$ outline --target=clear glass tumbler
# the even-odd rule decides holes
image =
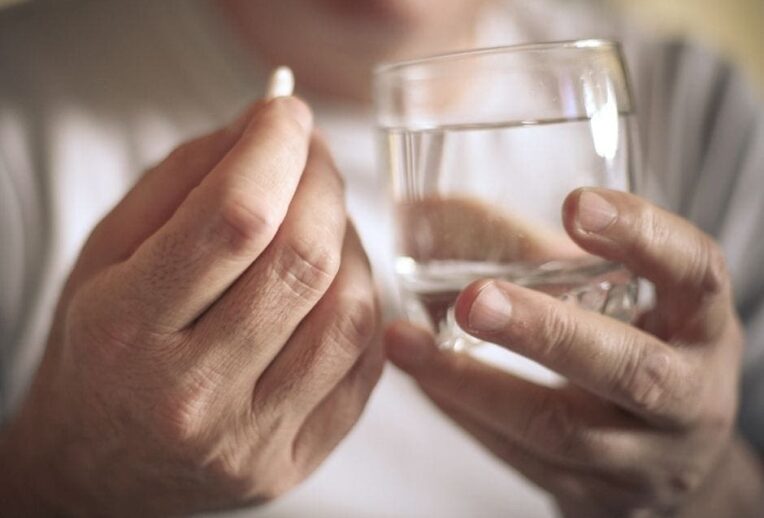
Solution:
[[[458,294],[468,283],[481,278],[502,278],[628,322],[636,315],[637,281],[624,267],[584,253],[564,232],[560,212],[565,197],[576,188],[590,185],[631,192],[639,173],[637,135],[627,74],[619,44],[601,39],[474,50],[379,66],[375,73],[375,100],[383,166],[391,181],[396,227],[396,269],[407,317],[432,329],[443,348],[459,350],[480,344],[456,326],[452,306]]]

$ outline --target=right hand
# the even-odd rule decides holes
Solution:
[[[19,511],[68,514],[176,514],[270,500],[300,482],[325,458],[357,420],[382,370],[383,355],[377,339],[378,313],[367,259],[345,213],[342,183],[323,142],[313,135],[310,110],[296,98],[283,98],[257,104],[233,126],[185,144],[145,176],[92,233],[63,292],[43,361],[22,410],[10,424],[0,448],[5,479],[0,492],[14,488]]]

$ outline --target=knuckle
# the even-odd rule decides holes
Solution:
[[[624,481],[628,499],[625,503],[630,507],[639,506],[648,506],[652,508],[669,510],[673,509],[690,495],[697,492],[701,488],[707,472],[704,463],[691,458],[683,460],[667,459],[665,463],[653,465],[637,472]]]
[[[196,370],[184,378],[174,390],[167,391],[159,400],[155,408],[155,427],[167,444],[176,445],[185,451],[186,455],[192,458],[204,453],[207,433],[207,421],[205,417],[208,413],[214,392],[214,388],[218,383],[216,375]]]
[[[543,362],[547,360],[551,360],[557,362],[563,361],[569,355],[570,351],[574,346],[577,325],[576,320],[566,310],[567,308],[562,309],[554,305],[549,305],[544,311],[541,316],[540,335],[537,346],[539,347],[539,361]]]
[[[664,351],[653,351],[646,348],[640,354],[625,354],[622,367],[616,371],[618,376],[615,382],[617,392],[621,395],[629,406],[641,413],[651,415],[661,415],[666,408],[668,400],[671,395],[669,390],[671,367],[671,359],[668,353]],[[624,351],[633,351],[634,347],[625,347]]]
[[[161,438],[163,443],[173,446],[182,450],[185,456],[194,459],[201,453],[203,446],[203,423],[201,418],[202,412],[206,405],[203,401],[188,397],[184,399],[172,399],[162,398],[155,408],[156,415],[154,422],[154,428]]]
[[[723,291],[730,283],[725,257],[721,249],[709,235],[696,230],[697,236],[691,236],[694,253],[689,254],[687,265],[684,269],[684,274],[677,284],[686,286],[694,292],[700,291],[704,294],[714,295]],[[635,234],[635,239],[631,244],[632,251],[638,252],[647,246],[651,248],[659,248],[677,238],[672,228],[654,207],[645,204],[636,209],[634,217],[636,221],[636,228],[640,231]]]
[[[249,445],[233,442],[221,447],[204,462],[204,469],[206,474],[224,494],[228,499],[240,503],[267,503],[276,499],[298,484],[303,477],[301,470],[288,458],[285,450],[269,447],[264,451]]]
[[[213,231],[223,236],[227,241],[232,251],[237,255],[247,255],[260,248],[264,242],[269,241],[275,234],[281,221],[275,212],[262,198],[256,201],[250,196],[239,190],[229,189],[222,195],[222,199],[219,205],[219,225]]]
[[[331,247],[312,239],[301,238],[292,238],[282,244],[275,265],[276,273],[285,285],[300,298],[314,299],[323,295],[328,289],[338,272],[340,263],[340,252]]]
[[[729,278],[726,261],[723,253],[719,247],[710,236],[703,235],[699,263],[700,277],[701,281],[700,285],[702,292],[708,295],[715,295],[720,293],[729,285]]]
[[[229,503],[241,505],[265,503],[271,501],[266,488],[262,486],[262,482],[255,471],[249,463],[244,461],[243,455],[233,454],[221,454],[205,460],[201,470],[208,484],[214,489],[215,493]]]
[[[656,487],[653,498],[657,501],[663,501],[667,503],[676,503],[699,490],[704,479],[704,471],[696,462],[686,462],[674,467],[668,474],[667,487],[662,491]]]
[[[376,306],[373,296],[369,296],[365,295],[347,295],[338,302],[335,320],[333,326],[333,340],[341,350],[344,355],[353,358],[357,357],[368,345],[374,336],[378,327]]]
[[[638,231],[633,235],[637,236],[635,240],[632,244],[634,248],[641,248],[648,244],[652,246],[659,246],[668,239],[668,230],[662,220],[658,215],[654,207],[646,204],[641,204],[634,217],[636,221],[635,227]]]
[[[208,460],[205,469],[207,475],[224,494],[227,498],[239,502],[246,502],[251,501],[266,502],[272,499],[269,491],[256,476],[257,472],[254,466],[248,448],[235,448],[229,447]]]
[[[207,463],[205,470],[207,477],[213,482],[215,487],[222,493],[225,499],[239,504],[248,503],[265,503],[271,500],[264,490],[258,489],[258,483],[252,472],[244,472],[238,467],[236,462],[233,463],[226,458],[215,458]]]

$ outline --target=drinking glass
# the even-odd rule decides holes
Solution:
[[[461,351],[481,343],[462,331],[455,322],[452,303],[468,283],[481,278],[501,278],[627,322],[634,318],[638,292],[636,278],[622,266],[585,253],[565,234],[560,212],[565,198],[573,190],[587,185],[632,192],[639,175],[637,132],[627,74],[619,44],[603,40],[582,40],[474,50],[378,66],[374,78],[374,93],[382,162],[389,179],[395,213],[396,254],[395,265],[405,311],[409,318],[432,329],[441,347]]]

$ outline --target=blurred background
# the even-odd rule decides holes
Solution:
[[[764,0],[605,0],[624,8],[642,20],[645,24],[655,26],[665,33],[687,35],[709,44],[739,63],[759,86],[760,91],[764,93]]]
[[[688,35],[696,39],[703,41],[716,48],[741,65],[764,93],[764,0],[600,0],[608,3],[615,4],[631,13],[645,23],[658,28],[666,34],[679,35]],[[29,0],[0,0],[0,9],[4,6]]]

